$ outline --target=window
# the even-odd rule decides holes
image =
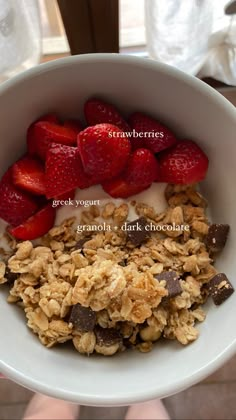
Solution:
[[[135,2],[130,0],[119,0],[119,10],[120,32],[119,37],[120,51],[130,53],[141,52],[146,51],[144,12],[144,0],[135,0]],[[63,24],[58,5],[56,0],[39,0],[42,25],[43,47],[43,54],[45,55],[69,53],[69,45],[66,36]]]
[[[42,47],[43,55],[66,53],[70,52],[69,51],[69,45],[66,37],[65,32],[58,5],[56,0],[39,0],[40,12],[41,16],[42,34]]]

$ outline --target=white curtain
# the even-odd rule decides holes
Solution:
[[[229,84],[236,85],[236,15],[226,16],[224,9],[229,0],[145,0],[146,27],[147,43],[149,55],[153,58],[160,61],[174,66],[192,75],[210,76]]]
[[[40,58],[41,42],[40,20],[37,0],[0,0],[0,80],[4,80],[13,75],[38,63]]]

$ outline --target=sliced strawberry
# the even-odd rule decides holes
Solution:
[[[111,197],[116,198],[127,198],[131,196],[139,193],[150,187],[150,185],[151,184],[143,186],[145,185],[140,186],[130,185],[128,182],[121,178],[117,178],[106,182],[102,184],[104,191],[108,193]]]
[[[154,119],[140,112],[136,112],[129,117],[129,123],[132,129],[137,133],[142,133],[144,137],[138,136],[140,137],[133,136],[131,140],[133,149],[135,149],[138,147],[145,147],[149,149],[154,153],[156,153],[168,148],[175,144],[177,140],[173,133],[166,127]]]
[[[66,120],[63,125],[64,125],[64,127],[74,130],[74,132],[75,132],[77,136],[79,132],[83,130],[83,126],[81,122],[78,120],[72,119],[68,119],[70,120]]]
[[[130,157],[128,161],[127,166],[123,174],[123,177],[127,183],[134,186],[138,186],[147,185],[159,179],[159,165],[157,160],[152,152],[147,149],[141,148],[134,151]]]
[[[49,122],[56,124],[59,124],[59,121],[57,115],[54,113],[50,113],[42,116],[32,123],[28,129],[27,134],[27,149],[29,154],[32,155],[37,155],[37,150],[34,133],[34,127],[35,123],[42,121]]]
[[[46,121],[37,122],[28,130],[27,137],[28,150],[29,154],[33,154],[36,155],[45,161],[47,151],[49,147],[53,142],[70,146],[76,145],[77,133],[74,128],[71,128],[56,124]]]
[[[9,233],[16,238],[22,240],[31,240],[36,239],[44,235],[53,227],[56,215],[56,209],[52,207],[51,203],[47,205],[25,221],[25,222],[21,224],[16,227],[9,229]]]
[[[46,193],[47,198],[52,198],[57,197],[68,192],[77,187],[81,188],[85,188],[91,185],[92,179],[84,173],[83,167],[81,161],[78,148],[63,145],[55,144],[50,147],[47,153],[46,164],[46,173],[45,177]]]
[[[0,217],[7,222],[13,226],[17,226],[19,224],[23,222],[29,217],[36,212],[38,208],[38,204],[35,199],[26,193],[18,189],[13,185],[12,180],[12,167],[3,176],[0,182]]]
[[[44,121],[51,122],[51,123],[60,124],[59,119],[56,113],[50,113],[46,114],[42,116],[34,122]]]
[[[92,98],[87,100],[84,106],[84,112],[87,122],[90,126],[103,123],[108,123],[114,125],[118,127],[122,130],[126,132],[126,131],[130,131],[130,127],[125,120],[118,111],[115,106],[112,105],[100,99]]]
[[[62,194],[58,196],[53,198],[54,202],[55,200],[57,201],[61,201],[60,205],[58,202],[56,208],[59,208],[63,206],[65,201],[72,200],[74,199],[75,195],[76,189],[69,191],[64,194]]]
[[[123,170],[129,157],[131,145],[130,147],[130,140],[125,137],[121,137],[124,133],[116,126],[109,124],[98,124],[92,127],[88,127],[79,134],[78,139],[78,145],[84,169],[86,173],[97,178],[100,182],[116,176]]]
[[[74,199],[75,195],[76,189],[74,189],[58,196],[54,197],[54,200],[63,200]]]
[[[110,195],[115,198],[126,198],[139,193],[144,190],[148,188],[151,184],[153,182],[159,178],[159,166],[157,160],[153,154],[147,149],[141,149],[134,150],[128,161],[127,166],[123,173],[118,178],[107,181],[102,184],[104,190]]]
[[[208,167],[209,162],[207,157],[205,154],[196,143],[190,140],[184,140],[174,145],[171,149],[166,151],[162,153],[159,160],[160,166],[160,177],[162,182],[165,182],[177,184],[188,184],[198,182],[204,179],[206,175]]]
[[[12,168],[12,177],[14,185],[25,190],[37,195],[45,195],[45,175],[44,168],[43,164],[39,161],[33,158],[26,156],[20,160],[15,163]]]

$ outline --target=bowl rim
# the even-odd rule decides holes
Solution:
[[[211,374],[221,366],[236,353],[236,337],[235,340],[227,347],[214,359],[192,375],[177,380],[169,386],[164,387],[160,395],[156,389],[144,389],[138,392],[123,393],[118,396],[114,395],[108,397],[103,395],[82,395],[75,392],[65,390],[51,389],[47,384],[25,375],[20,369],[13,368],[2,360],[0,360],[0,371],[10,379],[28,388],[41,393],[45,393],[50,396],[86,405],[95,406],[113,406],[126,405],[153,399],[158,397],[162,398],[179,392],[195,384]],[[33,78],[45,72],[55,69],[85,63],[121,63],[146,68],[170,75],[170,76],[191,86],[213,100],[226,112],[236,121],[236,110],[234,106],[216,90],[195,77],[187,74],[169,65],[157,62],[152,59],[126,55],[106,53],[99,53],[95,54],[88,54],[65,57],[41,64],[25,71],[2,83],[0,87],[0,95],[20,84],[25,80]]]
[[[54,69],[65,67],[72,63],[76,64],[77,63],[83,64],[84,63],[115,63],[122,62],[125,64],[134,64],[139,67],[145,67],[152,70],[158,70],[158,71],[169,75],[200,91],[210,98],[217,102],[219,106],[227,108],[232,117],[236,119],[235,107],[217,91],[219,90],[212,87],[195,76],[190,75],[168,64],[156,61],[154,59],[125,54],[113,53],[90,53],[88,54],[76,55],[60,58],[44,63],[42,63],[22,72],[3,82],[0,86],[0,95],[4,93],[11,88],[27,79],[31,79],[38,75]]]

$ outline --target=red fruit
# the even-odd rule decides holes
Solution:
[[[84,108],[84,112],[87,122],[90,126],[103,123],[108,123],[114,125],[118,127],[122,130],[126,132],[126,131],[130,131],[130,127],[125,120],[120,114],[118,110],[114,106],[99,99],[91,98],[85,103]]]
[[[209,162],[207,157],[204,153],[196,143],[190,140],[183,140],[177,144],[169,150],[165,151],[161,156],[159,161],[160,165],[160,173],[161,181],[170,183],[179,184],[189,184],[201,181],[205,178],[208,167]]]
[[[20,160],[15,163],[12,168],[12,177],[14,185],[25,190],[37,195],[41,195],[45,194],[45,176],[44,167],[42,163],[35,159],[27,156]]]
[[[46,173],[45,177],[46,193],[47,198],[52,198],[57,197],[68,192],[77,187],[81,188],[85,188],[91,185],[92,181],[90,177],[85,174],[83,168],[80,157],[78,149],[73,147],[63,145],[55,144],[47,151],[46,166]]]
[[[74,128],[71,128],[60,125],[46,121],[39,121],[29,128],[27,135],[27,141],[28,153],[31,154],[36,155],[45,161],[47,151],[52,143],[57,143],[66,145],[71,146],[76,145],[77,133]]]
[[[19,224],[23,222],[29,217],[37,211],[38,205],[34,198],[22,191],[17,189],[12,182],[12,169],[10,168],[3,176],[0,182],[0,217],[7,222],[13,226],[17,226]]]
[[[135,149],[138,147],[145,147],[149,149],[154,153],[156,153],[168,148],[175,144],[177,140],[172,132],[166,127],[154,119],[140,112],[136,112],[130,116],[129,121],[130,126],[137,133],[143,133],[144,137],[137,136],[133,135],[131,140],[133,149]]]
[[[64,123],[64,127],[72,129],[76,134],[77,136],[79,132],[83,130],[83,128],[82,124],[79,120],[71,119],[70,120],[66,120]]]
[[[35,214],[29,218],[23,223],[11,229],[9,229],[9,233],[16,238],[22,240],[32,240],[40,237],[44,235],[53,227],[55,219],[56,213],[56,209],[52,207],[51,203],[40,210]]]
[[[100,182],[116,176],[124,169],[130,153],[130,141],[125,137],[120,137],[125,134],[116,126],[109,124],[98,124],[92,127],[88,127],[79,134],[78,139],[78,145],[84,169],[86,173],[97,178]]]
[[[106,182],[102,184],[104,191],[114,198],[127,198],[133,195],[137,194],[150,187],[150,184],[145,186],[144,185],[140,186],[130,185],[128,182],[121,178],[117,178]]]
[[[42,116],[34,122],[44,121],[51,122],[57,124],[59,124],[59,120],[56,114],[54,113],[50,113],[46,114]]]
[[[57,115],[54,113],[48,113],[50,114],[43,115],[32,124],[30,126],[28,129],[27,134],[27,145],[28,153],[31,155],[35,155],[37,154],[36,143],[34,137],[34,127],[35,123],[42,121],[44,121],[51,122],[55,124],[59,124],[59,121]]]
[[[153,154],[147,149],[141,148],[134,151],[130,157],[126,168],[124,172],[123,177],[127,183],[131,185],[138,186],[146,185],[150,184],[155,181],[159,179],[159,166],[157,160]]]
[[[75,195],[75,191],[77,190],[74,189],[58,196],[54,197],[54,200],[62,200],[64,201],[70,199],[74,199]]]
[[[74,199],[76,190],[74,189],[70,191],[69,191],[64,194],[62,194],[58,196],[53,198],[53,200],[62,201],[62,203],[57,203],[56,209],[57,208],[59,208],[66,204],[64,202],[71,199],[72,200]]]

